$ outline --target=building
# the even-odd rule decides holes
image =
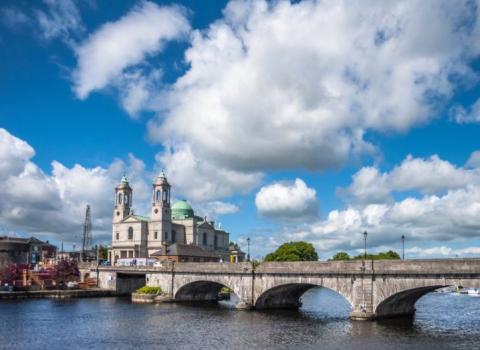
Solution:
[[[112,244],[109,250],[109,261],[115,263],[120,259],[129,259],[161,257],[166,247],[176,248],[177,252],[184,252],[187,248],[191,253],[193,246],[206,252],[205,259],[209,256],[213,259],[227,261],[229,260],[229,233],[215,227],[215,223],[203,217],[196,216],[192,207],[184,200],[178,201],[171,207],[170,202],[171,187],[163,171],[156,178],[152,185],[152,198],[150,216],[135,215],[132,209],[133,202],[132,197],[133,191],[124,175],[115,189],[115,202],[112,226]],[[195,256],[187,254],[184,258],[191,259]],[[180,262],[183,255],[176,255]]]
[[[0,238],[0,268],[4,267],[12,263],[19,264],[25,264],[50,263],[55,259],[56,253],[56,247],[48,242],[49,241],[44,242],[34,237],[26,238],[10,237],[4,236]]]

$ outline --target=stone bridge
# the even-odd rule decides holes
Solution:
[[[174,301],[208,301],[217,300],[220,289],[225,286],[231,289],[239,298],[238,309],[299,308],[301,295],[309,289],[315,287],[329,288],[344,297],[351,304],[351,318],[361,320],[413,315],[415,310],[414,305],[420,297],[439,288],[450,286],[469,288],[480,288],[480,259],[445,259],[441,260],[384,260],[317,262],[269,262],[254,266],[250,263],[182,263],[168,264],[158,267],[98,267],[99,287],[113,289],[120,293],[130,293],[142,285],[159,286],[171,296]],[[89,272],[92,277],[97,272],[95,269]]]

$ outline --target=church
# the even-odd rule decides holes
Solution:
[[[216,228],[214,222],[195,215],[192,207],[184,200],[177,201],[172,207],[170,203],[171,187],[163,170],[156,178],[152,186],[152,200],[150,217],[133,214],[132,207],[133,203],[132,190],[125,175],[115,189],[115,202],[112,227],[112,243],[109,252],[109,261],[114,265],[120,259],[154,258],[181,261],[229,261],[229,233]]]

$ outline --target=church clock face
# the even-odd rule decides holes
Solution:
[[[118,212],[117,210],[116,215],[119,216],[120,214],[119,210]]]

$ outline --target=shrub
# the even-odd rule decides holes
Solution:
[[[143,286],[145,287],[142,287],[136,291],[137,293],[146,294],[163,294],[163,289],[162,291],[161,287]]]

